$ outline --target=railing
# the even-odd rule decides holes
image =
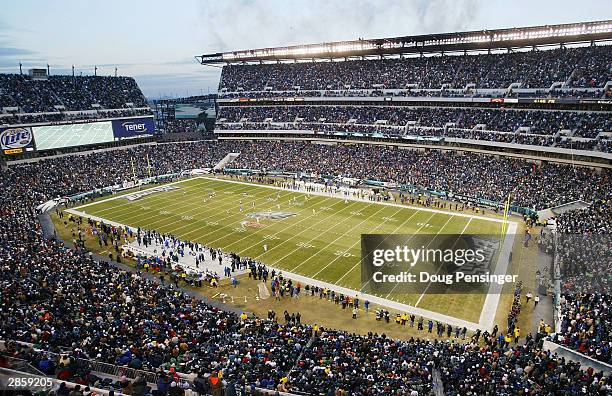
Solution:
[[[43,376],[46,375],[33,366],[27,361],[22,359],[12,357],[4,356],[8,364],[7,368],[18,371],[38,376]]]
[[[118,366],[113,364],[79,358],[73,358],[80,366],[85,367],[91,371],[112,376],[119,377],[124,376],[132,380],[138,377],[140,377],[148,383],[152,384],[156,384],[159,378],[159,374],[154,372],[139,370],[122,366]]]
[[[63,382],[69,390],[77,386],[78,384],[45,376],[41,374],[34,374],[22,371],[22,370],[10,368],[0,367],[0,379],[5,378],[18,378],[22,379],[31,378],[45,378],[45,384],[50,384],[50,386],[47,385],[41,386],[42,382],[36,382],[37,386],[31,390],[31,393],[37,393],[46,394],[53,389],[60,386]],[[110,392],[104,389],[93,387],[89,387],[94,394],[99,395],[108,396]],[[19,390],[15,390],[15,394],[20,394]],[[24,390],[23,388],[19,388],[17,389]]]
[[[129,379],[134,379],[139,376],[149,384],[156,385],[162,371],[156,372],[135,369],[124,366],[120,366],[108,363],[70,356],[78,364],[89,369],[90,371],[101,374],[117,377],[124,376]],[[37,370],[26,361],[21,359],[7,358],[24,363],[18,367],[11,367],[10,371],[21,373],[28,373],[32,376],[40,377],[45,375]],[[295,395],[305,395],[304,393],[298,392],[279,392],[272,390],[256,387],[255,389],[259,394],[270,395],[290,396]],[[181,381],[191,383],[191,376],[187,374],[177,372],[173,374],[178,376]],[[61,354],[51,352],[40,349],[34,349],[35,351],[44,353],[55,358],[59,358]],[[33,344],[19,341],[10,341],[17,344],[33,348]],[[98,390],[98,394],[108,395],[108,390]],[[0,339],[0,347],[4,347],[6,341]],[[244,391],[250,395],[250,387],[246,386]],[[20,367],[26,367],[30,367],[25,371],[20,369]],[[51,379],[58,384],[66,381],[59,381]],[[77,384],[67,383],[69,387]],[[4,369],[0,367],[0,373]],[[224,395],[226,391],[224,387],[223,392]]]
[[[582,366],[591,367],[597,371],[602,371],[605,373],[612,373],[612,365],[602,361],[597,360],[589,356],[549,340],[544,339],[542,349],[558,355],[565,358],[565,359],[580,363]]]
[[[139,370],[123,366],[119,366],[114,364],[97,361],[71,356],[70,353],[58,353],[36,348],[33,347],[33,344],[19,341],[10,341],[17,344],[35,349],[34,351],[45,354],[57,360],[63,355],[70,356],[79,366],[84,367],[93,372],[104,374],[117,377],[125,376],[130,379],[134,379],[137,377],[142,377],[147,383],[155,384],[159,378],[159,373],[143,370]],[[179,374],[179,377],[185,378],[188,376]],[[43,375],[39,371],[38,374]]]

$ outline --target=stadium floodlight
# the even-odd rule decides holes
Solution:
[[[286,60],[343,58],[355,56],[392,55],[414,53],[432,53],[444,51],[471,50],[488,50],[501,48],[561,44],[568,42],[586,42],[612,39],[612,20],[589,22],[478,31],[411,36],[379,39],[363,39],[348,41],[245,50],[197,56],[198,61],[203,64],[261,61],[281,61]]]

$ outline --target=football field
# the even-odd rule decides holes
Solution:
[[[362,288],[360,269],[361,255],[361,234],[431,234],[433,239],[448,234],[482,234],[499,235],[503,225],[499,220],[476,216],[471,212],[447,212],[423,208],[358,200],[347,200],[336,196],[318,195],[267,186],[209,177],[199,177],[176,182],[168,191],[157,191],[133,200],[117,196],[75,208],[76,212],[121,224],[165,233],[254,259],[274,268],[330,284],[357,291]],[[444,293],[390,293],[378,297],[426,310],[439,313],[478,324],[487,293],[460,294]]]

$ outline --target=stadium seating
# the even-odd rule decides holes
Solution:
[[[592,150],[598,147],[598,137],[600,133],[612,130],[612,115],[608,112],[539,111],[533,110],[503,110],[464,108],[430,107],[346,106],[283,106],[237,107],[225,106],[220,109],[218,127],[222,129],[237,129],[237,124],[246,122],[258,124],[255,129],[282,129],[275,123],[283,123],[290,129],[298,129],[348,131],[346,122],[362,125],[369,125],[373,131],[377,129],[374,124],[378,121],[380,133],[387,131],[379,125],[410,126],[407,130],[398,129],[388,130],[391,134],[410,135],[443,136],[533,145],[568,147],[570,142],[562,144],[554,136],[562,130],[569,130],[575,137],[592,139],[570,146],[575,149]],[[443,128],[450,123],[454,130],[450,133]],[[420,126],[436,128],[419,131]],[[476,130],[476,125],[487,131]],[[501,134],[495,132],[509,132],[510,134]]]
[[[31,123],[65,121],[151,114],[147,108],[147,101],[133,78],[125,77],[85,76],[50,76],[45,79],[32,79],[26,76],[14,74],[0,74],[0,125],[5,124],[9,125]]]
[[[191,119],[168,119],[164,121],[164,131],[167,133],[189,133],[196,132],[197,128],[197,124],[195,120]]]
[[[561,303],[561,312],[563,319],[561,323],[561,332],[553,335],[552,340],[598,360],[610,364],[612,360],[612,339],[610,335],[612,331],[612,301],[608,288],[607,292],[564,294]]]
[[[608,82],[612,80],[610,46],[603,45],[573,48],[473,55],[455,55],[328,62],[308,62],[248,65],[229,65],[224,67],[219,85],[219,97],[223,99],[241,98],[328,97],[339,97],[334,105],[309,105],[304,101],[298,106],[267,105],[255,107],[234,106],[222,101],[217,124],[218,129],[282,129],[342,132],[378,133],[385,135],[407,135],[455,138],[588,151],[610,151],[603,132],[612,131],[612,121],[609,111],[587,111],[574,109],[540,110],[524,107],[503,109],[467,108],[460,102],[450,102],[451,98],[570,98],[575,99],[592,98],[609,99],[612,95]],[[440,102],[408,107],[390,106],[385,102],[357,103],[360,97],[377,97],[382,96],[437,98]],[[407,128],[384,128],[389,125]]]
[[[146,101],[133,78],[123,77],[83,76],[50,76],[44,80],[34,80],[22,75],[10,74],[0,74],[0,99],[1,107],[10,106],[18,106],[25,113],[56,112],[56,106],[62,106],[67,110],[91,110],[93,105],[98,105],[102,108],[107,109],[126,108],[128,103],[132,103],[132,107],[141,107],[146,106]]]
[[[555,83],[561,82],[575,88],[603,88],[607,82],[612,80],[612,76],[609,66],[612,54],[608,47],[602,46],[496,54],[449,56],[440,56],[400,59],[364,60],[337,62],[314,62],[291,64],[240,65],[224,67],[219,86],[220,92],[253,91],[260,92],[270,89],[276,91],[295,91],[297,86],[301,90],[325,90],[368,89],[382,88],[389,89],[405,89],[410,85],[422,89],[458,88],[462,89],[471,83],[476,88],[494,88],[507,89],[513,83],[525,88],[549,88]]]
[[[611,378],[592,369],[582,370],[579,365],[538,348],[542,335],[530,336],[524,345],[501,345],[494,334],[478,332],[464,344],[457,340],[433,341],[413,339],[400,342],[378,334],[363,336],[299,324],[285,325],[258,318],[245,318],[216,308],[170,286],[93,260],[79,245],[70,250],[60,243],[44,238],[34,206],[47,200],[121,182],[134,169],[144,177],[148,156],[155,175],[198,167],[210,167],[229,152],[240,152],[238,167],[301,170],[403,181],[499,199],[509,191],[515,190],[517,203],[542,207],[580,197],[593,203],[588,212],[573,213],[574,218],[561,220],[561,228],[604,231],[601,202],[596,198],[611,196],[610,174],[552,164],[536,167],[526,161],[475,154],[460,155],[440,152],[423,153],[366,146],[322,146],[300,143],[221,141],[149,146],[57,158],[0,169],[0,232],[2,239],[0,246],[0,338],[28,342],[46,350],[68,349],[71,355],[146,370],[164,369],[201,375],[223,369],[225,381],[242,386],[308,392],[333,392],[342,388],[350,394],[384,395],[396,391],[405,394],[427,394],[433,388],[434,372],[440,375],[447,394],[516,394],[522,391],[538,394],[573,394],[606,395],[612,390]],[[607,319],[610,302],[597,296],[579,300],[566,299],[563,343],[597,357],[609,357]],[[11,352],[52,372],[77,381],[84,373],[70,364],[67,372],[60,362],[24,349]],[[112,245],[122,240],[128,230],[108,226],[107,235]],[[587,330],[593,313],[603,319],[591,330]],[[163,378],[159,389],[167,389],[173,378]],[[142,379],[131,384],[122,380],[125,386],[143,388]],[[101,385],[94,377],[93,381],[79,379],[83,385]],[[585,309],[590,313],[577,320],[576,311]],[[580,334],[585,330],[594,337],[587,339]]]

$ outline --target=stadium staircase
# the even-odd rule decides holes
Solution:
[[[236,153],[232,152],[228,154],[214,166],[213,170],[220,170],[224,169],[227,165],[235,160],[240,154],[241,153]]]
[[[438,368],[434,366],[434,368],[432,372],[432,376],[433,392],[435,396],[444,396],[444,386],[441,378],[442,378],[441,374]]]

